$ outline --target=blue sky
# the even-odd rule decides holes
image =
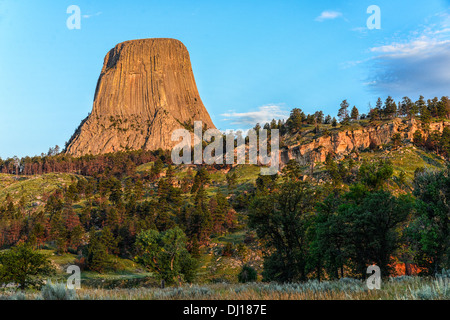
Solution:
[[[118,43],[129,39],[166,37],[180,39],[189,50],[193,69],[200,95],[218,129],[245,129],[273,118],[286,118],[292,108],[299,107],[309,114],[319,109],[334,116],[342,100],[347,98],[351,106],[356,105],[362,113],[367,112],[368,102],[374,104],[378,96],[392,95],[397,101],[406,94],[416,100],[421,93],[426,97],[450,95],[450,0],[408,1],[361,0],[347,1],[136,1],[44,1],[0,0],[0,157],[36,155],[57,144],[62,147],[83,118],[91,111],[94,92],[105,54]],[[374,4],[381,8],[381,30],[370,30],[366,27],[367,7]],[[80,6],[82,18],[80,30],[69,30],[66,26],[68,5]]]

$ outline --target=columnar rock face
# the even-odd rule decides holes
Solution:
[[[173,39],[143,39],[128,41],[118,44],[106,55],[95,93],[92,112],[81,124],[67,144],[66,152],[75,156],[87,154],[99,154],[118,151],[144,149],[144,150],[169,149],[179,142],[170,140],[173,130],[191,125],[195,121],[199,120],[210,129],[215,127],[200,98],[195,82],[187,49],[180,41]]]
[[[374,127],[368,127],[363,129],[350,131],[342,131],[332,134],[322,136],[309,143],[295,145],[291,145],[280,152],[280,160],[282,165],[286,164],[289,160],[294,159],[299,163],[303,165],[309,164],[315,162],[325,162],[327,154],[331,153],[333,155],[340,157],[350,154],[353,150],[358,151],[366,149],[372,144],[378,146],[390,143],[393,135],[399,132],[404,142],[412,142],[414,133],[419,130],[424,138],[434,131],[442,132],[445,127],[450,127],[450,122],[440,122],[430,123],[427,129],[422,128],[421,123],[415,120],[403,120],[396,118],[393,122]]]

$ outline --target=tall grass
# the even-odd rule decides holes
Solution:
[[[414,277],[402,276],[383,281],[380,290],[369,290],[365,282],[360,280],[346,278],[335,281],[322,281],[312,280],[300,283],[262,283],[228,284],[224,283],[203,285],[187,285],[179,287],[171,287],[163,289],[157,288],[119,288],[111,289],[83,287],[75,292],[70,292],[61,284],[47,284],[38,295],[36,292],[15,293],[7,292],[0,293],[0,298],[5,299],[70,299],[93,300],[220,300],[426,300],[430,299],[437,300],[450,300],[450,279],[449,274],[443,273],[433,278]]]

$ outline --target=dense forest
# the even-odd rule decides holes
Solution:
[[[15,201],[10,194],[0,205],[0,248],[8,248],[25,243],[36,250],[50,243],[59,255],[68,251],[77,254],[76,264],[82,269],[103,272],[117,268],[115,257],[131,259],[156,272],[167,282],[193,281],[201,253],[209,246],[211,238],[239,230],[247,230],[246,244],[257,242],[264,250],[263,280],[286,282],[312,279],[365,278],[367,265],[377,264],[386,276],[390,275],[396,263],[415,266],[421,274],[434,274],[443,268],[450,268],[449,236],[450,192],[450,166],[440,171],[416,168],[411,191],[392,189],[393,165],[386,160],[356,162],[351,159],[337,160],[331,154],[324,163],[327,180],[320,184],[312,180],[305,180],[302,166],[291,160],[278,175],[259,176],[250,190],[240,191],[238,179],[230,166],[191,166],[183,176],[176,175],[168,151],[132,151],[75,158],[65,154],[56,147],[41,156],[0,160],[0,172],[17,175],[36,175],[57,172],[77,174],[71,184],[46,196],[44,208],[36,210],[27,206],[23,197]],[[397,105],[389,96],[383,104],[380,98],[367,115],[360,115],[356,107],[348,113],[349,103],[344,99],[338,112],[339,126],[343,127],[355,121],[368,121],[372,124],[395,117],[416,118],[425,124],[436,119],[449,119],[450,103],[448,98],[412,101],[406,97]],[[320,131],[322,125],[338,126],[337,120],[320,111],[308,116],[299,109],[293,109],[289,118],[265,124],[265,129],[280,129],[282,136],[296,134],[307,124]],[[427,140],[415,135],[414,143],[417,147],[434,151],[448,159],[450,152],[450,131],[448,127],[441,133],[428,135]],[[210,192],[211,173],[226,174],[227,190]],[[147,162],[154,162],[150,170],[137,172],[136,167]],[[393,145],[400,143],[393,137]],[[404,273],[412,273],[407,266]],[[230,251],[237,248],[223,248]]]

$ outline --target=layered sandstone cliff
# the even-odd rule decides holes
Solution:
[[[143,39],[128,41],[118,44],[106,55],[95,93],[92,112],[83,122],[69,141],[66,148],[66,152],[75,156],[87,154],[99,154],[118,151],[144,149],[144,150],[169,149],[179,142],[171,142],[171,134],[175,129],[182,128],[198,120],[202,121],[210,129],[215,127],[199,96],[191,66],[189,54],[186,48],[180,41],[173,39]]]
[[[409,120],[394,119],[392,122],[373,127],[371,126],[357,130],[349,131],[340,131],[327,135],[323,135],[309,143],[301,143],[284,148],[280,153],[281,163],[286,164],[289,160],[294,159],[299,163],[303,165],[310,164],[314,162],[324,162],[328,153],[330,153],[335,156],[340,157],[344,156],[350,153],[354,150],[359,151],[369,148],[371,144],[375,146],[379,146],[390,143],[393,135],[397,133],[401,135],[403,142],[412,142],[414,133],[419,130],[425,139],[432,131],[437,131],[442,132],[445,126],[450,127],[450,122],[435,122],[428,125],[428,127],[423,127],[421,123],[413,119]]]

